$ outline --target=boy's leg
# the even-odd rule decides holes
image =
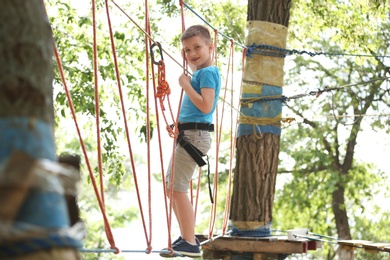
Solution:
[[[191,244],[196,245],[195,237],[195,233],[194,214],[193,206],[188,196],[187,192],[178,192],[174,191],[173,196],[174,208],[176,208],[175,212],[181,231],[182,238]]]
[[[189,183],[196,168],[197,164],[184,148],[178,145],[175,150],[175,168],[174,185],[170,184],[172,169],[172,157],[167,171],[166,178],[168,194],[170,194],[169,190],[173,188],[174,189],[172,201],[174,212],[180,227],[182,238],[191,244],[196,245],[197,243],[195,237],[195,228],[194,211],[193,206],[188,196]],[[205,154],[210,149],[211,141],[209,132],[197,130],[186,130],[185,135],[188,139],[192,143]]]
[[[176,205],[175,201],[173,198],[172,205],[174,214],[176,217],[176,219],[179,225],[180,233],[181,238],[183,234],[183,229],[180,221],[179,220],[178,214],[179,210],[177,206]],[[174,194],[173,195],[174,197]]]

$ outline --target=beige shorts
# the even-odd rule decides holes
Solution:
[[[189,184],[193,176],[195,170],[198,165],[194,160],[182,146],[178,143],[175,150],[174,163],[174,182],[174,191],[183,192],[187,192],[189,188]],[[189,142],[190,142],[204,154],[207,154],[211,146],[211,142],[210,133],[204,130],[185,130],[184,134]],[[172,186],[170,185],[172,169],[172,158],[171,158],[166,175],[167,190]]]

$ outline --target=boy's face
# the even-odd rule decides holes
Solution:
[[[207,43],[205,39],[199,36],[193,36],[182,41],[183,48],[183,52],[187,61],[191,64],[195,66],[198,70],[212,65],[211,55],[213,47],[212,43]]]

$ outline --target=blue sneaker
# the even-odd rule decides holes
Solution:
[[[172,244],[172,245],[177,244],[181,239],[182,241],[182,237],[180,235]],[[196,236],[195,239],[195,240],[198,246],[200,246],[200,242]]]
[[[192,247],[196,247],[195,246],[182,239],[182,238],[180,235],[172,244],[172,248],[175,252],[172,254],[169,253],[167,248],[164,248],[163,251],[168,251],[166,252],[162,252],[159,254],[161,257],[170,258],[178,257],[181,256],[177,254],[194,258],[200,257],[201,255],[199,247],[200,245],[200,241],[195,236],[195,238],[197,245],[198,251],[200,255],[198,256],[188,256],[187,254],[183,254],[177,251],[177,249],[175,249],[175,247],[179,242],[181,245],[181,241],[183,241],[187,244]]]
[[[185,256],[193,258],[197,258],[202,256],[199,245],[193,245],[182,239],[174,245],[172,247],[176,254],[177,253],[183,256]]]
[[[172,253],[171,255],[168,251],[168,248],[164,248],[163,251],[167,251],[167,252],[161,252],[159,255],[162,257],[166,258],[170,258],[179,257],[179,255]],[[172,243],[172,247],[173,246],[182,240],[182,237],[180,236]]]
[[[182,237],[180,236],[171,244],[174,245],[178,243],[178,242],[182,240]]]

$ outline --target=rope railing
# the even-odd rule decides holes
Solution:
[[[98,189],[87,154],[86,150],[77,121],[76,115],[69,90],[67,86],[58,52],[56,51],[56,57],[61,76],[72,113],[91,179],[103,218],[105,226],[106,235],[112,249],[80,249],[80,252],[111,253],[127,252],[132,253],[157,253],[166,252],[165,250],[155,251],[151,249],[151,233],[152,227],[150,221],[149,226],[149,235],[146,231],[146,222],[143,213],[138,187],[137,177],[130,140],[130,136],[127,124],[122,91],[121,90],[120,75],[117,61],[115,45],[112,30],[108,5],[108,0],[106,0],[106,9],[115,69],[123,114],[124,122],[130,157],[132,164],[140,210],[146,238],[148,246],[148,250],[120,250],[115,246],[115,242],[105,210],[105,206],[102,165],[102,160],[100,134],[99,96],[98,71],[96,31],[95,10],[95,1],[93,1],[93,36],[94,63],[95,103],[96,120],[98,156],[98,166],[100,181],[100,192]],[[325,88],[303,94],[300,94],[289,97],[282,96],[278,97],[263,97],[256,99],[241,99],[241,105],[246,105],[247,103],[261,101],[278,101],[285,102],[309,96],[318,96],[325,92],[336,91],[345,88],[369,83],[380,80],[388,80],[390,76],[377,79],[338,87]],[[219,34],[231,41],[231,53],[229,57],[228,69],[227,74],[229,75],[230,66],[234,66],[233,58],[234,42],[245,49],[244,54],[249,57],[253,54],[257,54],[253,48],[259,46],[246,47],[236,42],[231,38],[221,33],[205,20],[199,16],[204,22],[214,29],[214,32]],[[201,243],[203,244],[223,236],[231,234],[226,231],[227,222],[225,213],[223,227],[223,234],[217,236],[213,236],[213,232],[216,214],[216,205],[212,210],[209,231],[209,239]],[[261,46],[261,48],[281,53],[283,52],[287,55],[296,54],[307,54],[311,56],[320,55],[324,55],[327,53],[312,53],[304,51],[281,49],[275,49],[271,46]],[[152,42],[156,42],[151,36],[149,27],[146,21],[146,31],[141,27],[116,4],[114,0],[110,0],[146,35],[144,36]],[[167,52],[161,48],[162,51],[186,71],[185,65],[178,62]],[[364,56],[372,58],[372,55],[334,54],[332,55]],[[193,12],[195,11],[182,1],[180,2],[189,10]],[[217,134],[217,152],[221,139]],[[151,219],[151,205],[149,199],[149,219]],[[217,184],[214,190],[214,196],[217,197]],[[224,103],[229,104],[226,100],[226,94],[222,99]],[[229,105],[233,108],[233,97]],[[315,239],[310,236],[302,237],[308,239]],[[222,117],[219,131],[222,131]],[[388,58],[389,56],[386,55],[382,56],[374,56]],[[216,173],[216,185],[219,177]],[[239,109],[231,109],[235,111],[239,113]],[[226,209],[230,209],[230,205],[226,205]],[[353,115],[356,116],[371,116],[369,115]],[[383,114],[383,116],[390,116],[390,114]],[[323,236],[320,241],[327,237]],[[156,95],[161,98],[160,93]],[[152,187],[148,186],[150,192]],[[231,129],[233,129],[233,120],[232,123]],[[218,151],[215,157],[218,158]],[[147,0],[145,7],[147,9]],[[250,122],[254,119],[248,119]],[[145,19],[149,19],[148,15]],[[233,75],[231,80],[233,83]],[[234,149],[232,147],[232,155]],[[148,175],[150,179],[150,171]],[[164,101],[164,96],[161,100]],[[218,167],[215,171],[218,172]],[[283,119],[276,119],[280,121]],[[278,123],[273,121],[271,123]]]

